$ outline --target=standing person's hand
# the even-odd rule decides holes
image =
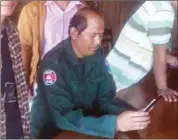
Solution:
[[[165,101],[167,101],[172,102],[172,101],[176,102],[177,100],[178,93],[175,91],[169,88],[168,89],[167,70],[167,63],[168,63],[173,66],[177,66],[177,58],[167,53],[167,50],[168,46],[166,45],[156,45],[158,46],[154,46],[153,57],[153,70],[155,78],[156,84],[158,90],[157,91],[158,95],[162,95]]]
[[[158,89],[157,93],[158,91],[158,95],[162,95],[165,101],[171,102],[175,101],[173,102],[177,102],[177,99],[178,95],[177,91],[173,90],[169,88],[164,88],[166,89]]]
[[[150,122],[150,117],[148,112],[138,111],[124,111],[124,112],[120,114],[117,118],[117,131],[125,132],[130,131],[137,130],[141,130],[146,128]]]

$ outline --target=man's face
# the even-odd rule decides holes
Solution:
[[[104,20],[101,18],[88,18],[87,23],[88,24],[87,28],[76,37],[77,46],[76,47],[78,51],[82,57],[89,56],[95,54],[98,48],[101,44],[102,39],[104,31]]]
[[[16,6],[17,6],[17,2],[13,1],[1,1],[1,16],[6,16],[4,17],[11,16],[12,15],[14,11]]]

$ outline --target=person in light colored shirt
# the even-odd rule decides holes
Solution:
[[[26,72],[27,79],[29,87],[35,91],[31,92],[36,95],[36,90],[37,86],[36,81],[36,77],[39,63],[43,56],[57,44],[64,40],[69,36],[68,33],[68,29],[70,20],[73,16],[78,10],[78,9],[83,7],[86,5],[85,4],[79,1],[33,1],[24,6],[20,14],[18,24],[19,33],[22,49],[22,56],[24,65]]]
[[[115,45],[107,57],[107,65],[110,72],[114,77],[118,92],[129,87],[134,84],[138,82],[147,75],[149,71],[153,68],[155,78],[158,90],[158,94],[163,95],[164,99],[170,102],[177,101],[177,97],[178,93],[168,87],[167,80],[167,63],[172,65],[177,66],[177,58],[170,56],[168,52],[171,35],[171,31],[173,27],[175,17],[177,14],[177,1],[145,1],[133,14],[129,19],[123,28]]]
[[[83,4],[79,1],[55,1],[46,1],[45,4],[47,11],[46,18],[44,26],[44,40],[43,44],[42,53],[41,58],[50,50],[60,42],[64,40],[69,37],[68,30],[70,20],[78,10],[79,8],[83,6]],[[65,4],[62,4],[63,3]]]

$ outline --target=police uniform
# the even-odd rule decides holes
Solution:
[[[49,116],[50,118],[55,124],[59,129],[73,131],[80,133],[97,136],[104,137],[113,138],[115,134],[116,130],[116,121],[117,115],[130,107],[129,105],[117,99],[113,99],[115,95],[116,89],[112,76],[108,73],[107,68],[105,65],[105,61],[104,56],[100,50],[94,55],[80,59],[77,58],[72,48],[70,37],[59,44],[46,54],[43,60],[41,61],[37,80],[38,84],[38,93],[34,100],[32,107],[31,122],[32,120],[32,132],[36,133],[37,129],[43,126]],[[102,115],[98,117],[94,116],[93,112],[97,112]],[[48,116],[47,113],[51,114]]]

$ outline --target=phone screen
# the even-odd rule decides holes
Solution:
[[[155,105],[157,101],[159,101],[162,97],[160,94],[159,96],[151,101],[144,110],[144,112],[146,112],[150,110],[153,106],[154,105]]]

